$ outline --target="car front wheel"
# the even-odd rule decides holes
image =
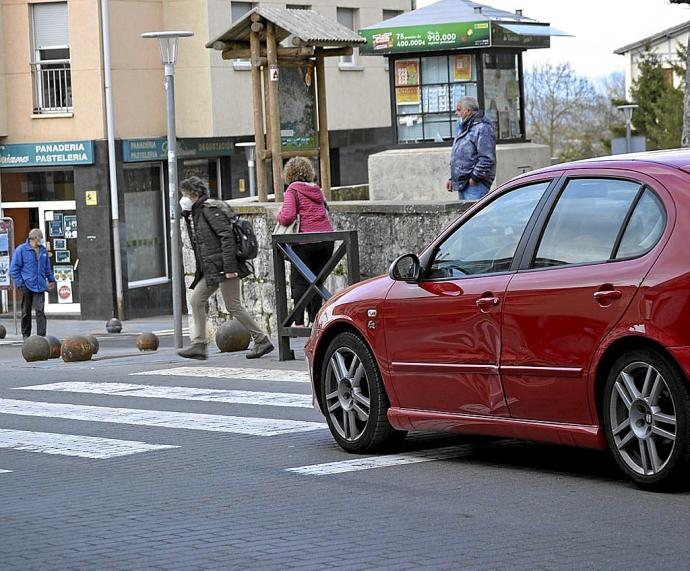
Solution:
[[[678,482],[688,466],[688,412],[690,408],[690,399],[685,379],[666,358],[652,350],[636,350],[619,358],[611,369],[605,388],[603,412],[604,426],[609,447],[619,467],[640,486],[650,488],[660,488],[672,486]]]
[[[394,429],[388,421],[387,414],[390,404],[374,357],[370,349],[360,337],[350,332],[344,332],[337,335],[329,345],[325,357],[321,377],[321,393],[322,405],[331,433],[338,444],[344,449],[350,452],[363,453],[379,450],[402,440],[406,433]]]

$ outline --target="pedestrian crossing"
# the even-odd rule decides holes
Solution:
[[[312,397],[304,383],[309,381],[307,372],[231,367],[196,366],[131,372],[132,382],[80,381],[53,382],[13,388],[9,399],[6,391],[0,398],[0,449],[54,456],[73,457],[99,461],[144,454],[167,454],[185,447],[178,439],[179,431],[193,431],[199,434],[217,433],[240,437],[278,438],[295,434],[320,433],[319,438],[332,442],[323,418],[312,415],[317,420],[304,420],[304,409],[312,408]],[[286,456],[285,472],[301,476],[324,477],[377,468],[394,467],[446,459],[464,453],[457,447],[372,457],[351,456],[342,451],[343,460],[319,464],[289,465],[294,455]],[[257,416],[242,416],[185,411],[185,403],[201,403],[228,405],[250,405]],[[90,431],[97,430],[101,435],[105,425],[167,429],[160,433],[147,431],[145,437],[126,440],[90,435]],[[49,423],[55,421],[58,430],[36,431],[2,427],[7,418],[40,418]],[[219,378],[227,388],[199,387],[204,378],[216,383]],[[64,434],[64,420],[79,421],[70,429],[81,434]],[[79,404],[84,395],[99,396],[98,404]],[[157,410],[162,401],[169,401],[176,410]],[[13,466],[4,465],[0,473],[18,473]],[[165,382],[171,377],[177,378],[174,387]],[[247,383],[256,387],[247,391]],[[303,451],[308,458],[310,450]]]

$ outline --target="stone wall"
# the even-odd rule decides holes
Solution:
[[[440,231],[467,209],[470,204],[454,201],[444,202],[407,204],[379,201],[375,202],[359,201],[330,203],[331,217],[335,230],[358,230],[360,270],[362,279],[386,273],[391,262],[399,255],[409,252],[419,253]],[[273,335],[277,332],[271,237],[280,205],[271,203],[252,204],[229,202],[238,214],[251,220],[260,244],[259,256],[254,260],[255,274],[242,280],[242,293],[245,306],[261,326]],[[230,318],[219,295],[214,295],[209,302],[209,339],[213,339],[213,332],[218,325]],[[194,260],[188,238],[183,229],[183,255],[187,285],[193,280]],[[344,259],[326,284],[332,294],[345,286],[347,267]],[[188,302],[191,291],[187,290]]]
[[[450,146],[442,147],[406,148],[396,148],[369,156],[369,195],[371,200],[424,201],[447,200],[446,183],[450,174]],[[497,168],[494,188],[524,172],[551,165],[549,146],[530,143],[517,143],[515,144],[501,144],[496,146]]]

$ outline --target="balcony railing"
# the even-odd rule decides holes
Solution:
[[[50,60],[41,62],[32,63],[32,72],[34,91],[34,113],[38,114],[61,113],[72,112],[72,104],[71,66],[69,60]]]

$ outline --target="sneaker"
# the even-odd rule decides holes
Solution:
[[[262,341],[256,342],[250,351],[246,355],[246,359],[252,359],[259,358],[269,353],[275,349],[269,338],[265,337]]]
[[[206,345],[202,343],[196,343],[185,349],[178,350],[177,354],[182,357],[187,358],[201,360],[206,360],[207,356]]]

